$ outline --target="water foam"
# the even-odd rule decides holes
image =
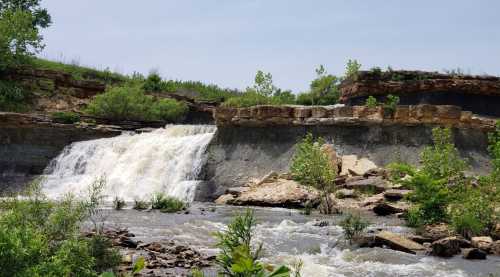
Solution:
[[[205,160],[205,151],[215,132],[216,127],[207,125],[171,125],[148,133],[136,134],[128,133],[115,137],[74,143],[66,147],[59,156],[52,161],[46,170],[45,178],[42,184],[44,190],[48,197],[57,198],[68,193],[80,194],[86,192],[90,184],[100,178],[105,178],[106,182],[104,193],[108,200],[117,197],[130,201],[137,199],[146,199],[156,192],[163,192],[169,195],[188,201],[193,201],[195,188],[200,183],[196,179]]]

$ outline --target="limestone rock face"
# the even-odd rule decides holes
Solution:
[[[422,245],[404,237],[398,234],[386,231],[383,231],[376,234],[375,239],[379,244],[385,245],[394,250],[400,251],[413,254],[416,254],[416,251],[422,251],[426,249]]]
[[[226,202],[229,204],[236,205],[250,205],[257,206],[280,207],[298,208],[303,207],[308,203],[316,206],[319,202],[319,193],[314,189],[303,186],[292,180],[278,179],[276,181],[263,183],[259,185],[251,186],[249,190],[242,193],[237,197]]]

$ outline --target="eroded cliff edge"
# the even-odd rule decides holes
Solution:
[[[432,129],[436,126],[445,126],[453,129],[454,140],[462,155],[469,160],[474,172],[486,173],[490,168],[487,147],[488,142],[487,135],[494,128],[495,118],[477,116],[456,106],[416,105],[418,106],[399,106],[393,114],[388,114],[381,108],[369,108],[362,106],[328,107],[276,106],[260,106],[240,109],[222,108],[215,110],[214,115],[218,128],[216,135],[208,148],[208,158],[202,176],[207,183],[200,188],[203,198],[212,198],[221,194],[229,187],[242,186],[252,178],[258,178],[271,171],[287,172],[293,156],[295,144],[308,132],[323,137],[330,143],[334,144],[337,152],[342,155],[353,154],[370,159],[381,166],[399,159],[415,164],[419,162],[419,154],[425,146],[432,144]]]

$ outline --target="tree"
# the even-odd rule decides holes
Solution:
[[[48,27],[51,23],[51,19],[46,9],[41,8],[38,0],[0,0],[0,70],[4,70],[9,67],[15,67],[25,62],[31,56],[43,50],[42,37],[39,33],[39,29]]]
[[[255,83],[253,89],[259,94],[263,96],[268,97],[272,96],[277,89],[274,85],[273,82],[271,73],[266,73],[260,70],[256,73],[255,79]]]
[[[335,76],[327,73],[327,72],[323,65],[320,65],[316,70],[317,78],[312,81],[310,85],[311,92],[313,104],[317,104],[324,105],[334,104],[338,101],[339,95],[338,85],[339,79]]]

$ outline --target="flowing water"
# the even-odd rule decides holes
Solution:
[[[129,201],[139,198],[148,199],[154,192],[162,192],[192,202],[197,182],[196,178],[205,160],[205,151],[216,130],[214,126],[196,126],[176,125],[141,134],[126,134],[116,137],[75,143],[67,147],[47,168],[43,188],[49,197],[56,198],[68,193],[85,193],[90,183],[102,177],[106,179],[105,193],[109,200],[117,196]],[[500,259],[490,255],[486,261],[469,261],[461,258],[443,259],[421,255],[413,255],[381,248],[351,249],[345,245],[338,222],[339,217],[304,216],[293,210],[257,208],[255,213],[259,223],[255,231],[255,240],[264,244],[264,261],[275,264],[290,264],[301,259],[304,263],[301,276],[308,277],[345,276],[372,276],[381,277],[404,276],[433,276],[437,277],[462,276],[487,276],[491,273],[500,275]],[[216,254],[213,232],[224,230],[231,217],[241,208],[193,202],[189,214],[165,214],[154,211],[137,211],[129,209],[118,211],[107,209],[106,224],[110,227],[125,227],[136,235],[136,239],[146,242],[172,239],[189,245],[208,254]],[[398,219],[387,217],[382,218],[372,217],[370,229],[384,229],[400,233],[411,232]],[[316,220],[326,220],[330,222],[329,226],[319,227]]]
[[[337,225],[342,216],[305,216],[294,210],[271,208],[255,208],[255,213],[258,223],[255,233],[255,243],[262,242],[264,246],[264,261],[274,264],[292,264],[300,259],[305,264],[301,272],[303,277],[317,277],[338,276],[363,277],[367,276],[380,277],[414,276],[421,277],[432,276],[436,277],[491,276],[500,276],[500,257],[490,256],[484,261],[465,260],[460,255],[450,259],[446,259],[422,255],[414,255],[382,248],[369,248],[351,249],[345,244],[342,234],[342,229]],[[194,203],[190,210],[190,214],[164,214],[156,211],[140,212],[133,210],[111,211],[106,221],[109,226],[127,228],[136,235],[135,239],[147,242],[173,239],[181,243],[187,244],[207,254],[213,254],[217,252],[214,246],[216,242],[213,236],[213,232],[225,230],[227,224],[235,213],[243,212],[243,208]],[[371,222],[370,230],[387,230],[398,233],[413,232],[409,228],[401,227],[402,223],[396,217],[378,217],[368,214],[362,215]],[[327,220],[331,225],[324,227],[316,226],[319,220]]]
[[[74,143],[65,148],[59,156],[53,160],[46,170],[46,174],[42,186],[46,194],[51,198],[56,198],[68,193],[84,194],[91,183],[103,177],[106,181],[105,194],[108,200],[118,197],[128,201],[135,199],[149,199],[154,192],[162,192],[189,202],[193,200],[195,188],[198,182],[196,178],[204,162],[204,153],[216,130],[215,126],[201,125],[172,125],[147,133],[138,134],[128,133],[115,137]]]

